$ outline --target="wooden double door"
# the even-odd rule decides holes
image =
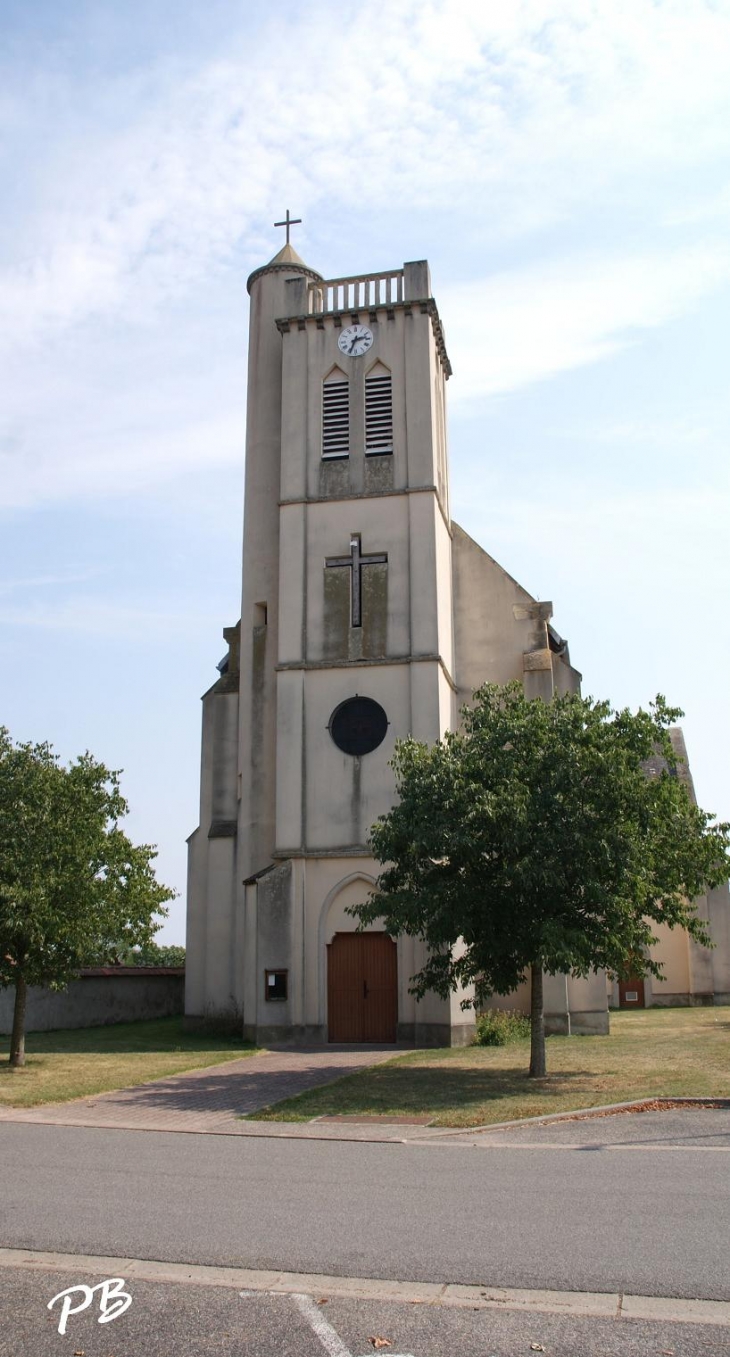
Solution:
[[[397,944],[385,933],[337,933],[328,947],[328,1040],[335,1043],[395,1043],[397,1035]]]

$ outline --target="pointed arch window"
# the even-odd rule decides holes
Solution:
[[[393,453],[393,445],[392,379],[390,371],[379,362],[365,378],[365,450],[367,456]]]
[[[349,379],[340,369],[335,368],[325,379],[323,384],[322,411],[322,458],[329,460],[341,459],[349,457],[350,418]]]

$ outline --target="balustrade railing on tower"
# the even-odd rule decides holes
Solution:
[[[364,275],[314,282],[309,285],[309,314],[321,314],[343,312],[356,312],[403,302],[405,298],[403,269],[368,275]]]

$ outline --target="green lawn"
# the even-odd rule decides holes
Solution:
[[[26,1040],[26,1066],[16,1070],[9,1067],[7,1052],[10,1038],[4,1038],[5,1054],[0,1059],[0,1106],[26,1107],[87,1096],[255,1054],[255,1048],[235,1039],[214,1037],[204,1033],[184,1031],[182,1016],[151,1021],[128,1023],[82,1029],[30,1033]]]
[[[529,1041],[519,1041],[504,1047],[484,1048],[474,1047],[416,1051],[276,1105],[255,1119],[301,1121],[325,1115],[429,1115],[434,1125],[455,1127],[477,1125],[656,1096],[730,1097],[730,1007],[665,1009],[612,1013],[610,1037],[551,1037],[547,1044],[548,1078],[539,1082],[528,1079]]]

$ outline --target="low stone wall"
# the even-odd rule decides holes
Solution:
[[[26,1018],[26,1031],[45,1031],[67,1028],[80,1028],[156,1018],[180,1014],[184,1012],[184,968],[130,967],[110,967],[84,970],[78,979],[71,982],[66,991],[56,992],[33,986],[28,991]],[[0,1033],[9,1034],[12,1029],[13,1009],[15,993],[13,989],[0,990]]]

